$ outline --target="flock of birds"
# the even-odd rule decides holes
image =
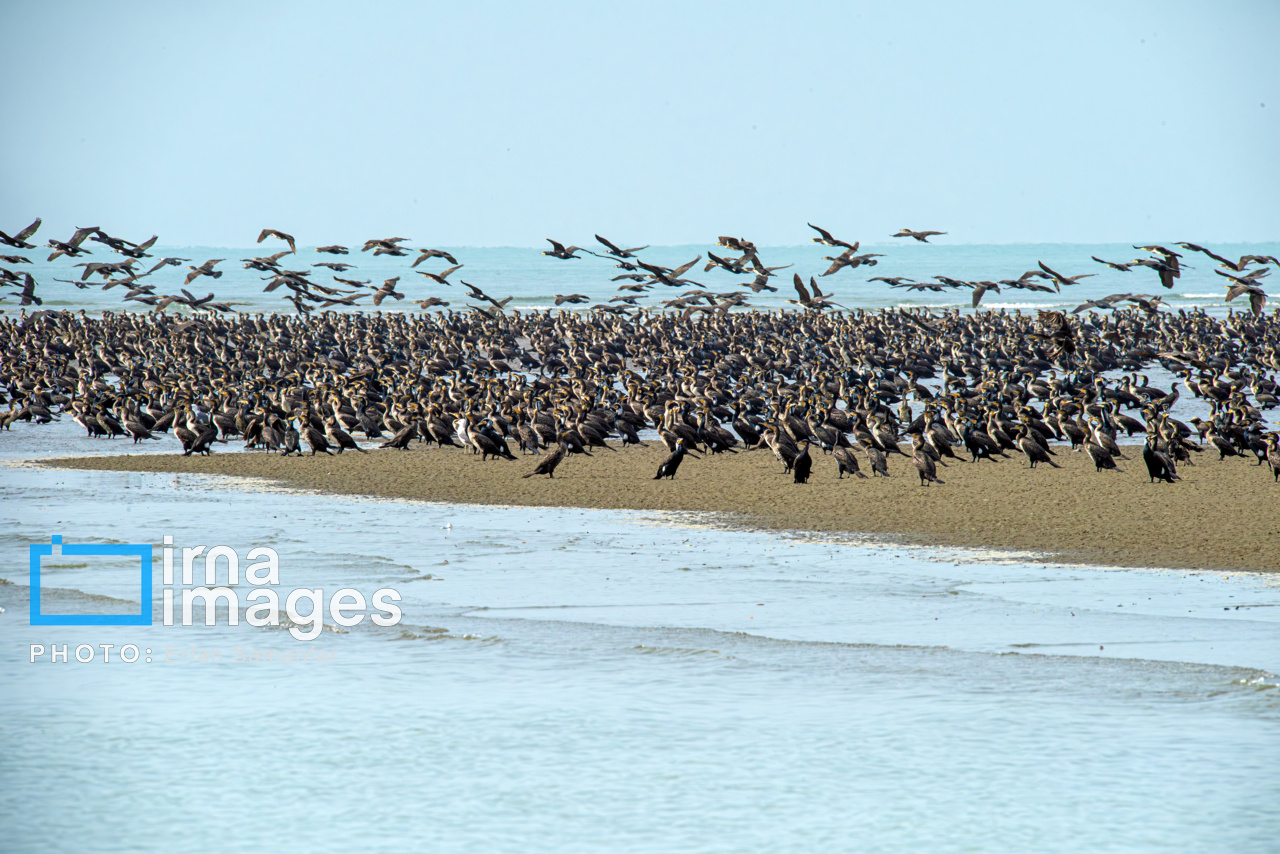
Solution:
[[[687,275],[703,260],[701,255],[675,268],[647,262],[637,255],[648,246],[624,248],[597,234],[603,253],[549,239],[552,248],[541,254],[561,260],[579,260],[585,255],[610,260],[621,272],[611,278],[619,284],[618,295],[589,309],[625,315],[635,310],[655,285],[690,288],[660,303],[663,308],[684,311],[686,316],[699,312],[723,312],[750,307],[748,292],[778,291],[770,280],[791,265],[766,266],[753,242],[730,236],[718,237],[717,246],[729,249],[722,256],[708,250],[703,272],[719,269],[751,279],[740,289],[713,293]],[[219,279],[224,273],[216,267],[227,259],[209,259],[196,266],[187,258],[159,257],[145,272],[139,267],[157,241],[157,235],[137,244],[94,227],[77,228],[66,242],[50,238],[44,246],[52,250],[47,262],[93,254],[88,243],[98,243],[123,256],[118,262],[86,261],[73,265],[82,271],[78,279],[53,279],[83,289],[95,284],[105,290],[122,287],[122,302],[149,305],[158,312],[173,307],[230,313],[241,303],[219,301],[213,292],[199,298],[186,288],[202,278]],[[349,277],[356,265],[340,260],[320,261],[303,270],[288,269],[285,256],[297,255],[297,240],[286,232],[269,228],[261,230],[257,243],[270,239],[282,241],[290,248],[270,255],[240,259],[246,269],[265,273],[263,292],[280,291],[299,313],[340,308],[380,307],[385,300],[402,301],[409,295],[398,289],[402,276],[384,279],[380,285]],[[969,288],[974,310],[988,292],[1012,289],[1055,293],[1096,273],[1062,274],[1042,263],[1016,278],[972,281],[939,274],[924,282],[901,276],[875,276],[866,280],[912,291],[939,292]],[[811,310],[845,308],[821,290],[816,279],[875,265],[883,253],[859,252],[860,243],[844,241],[821,227],[808,224],[817,233],[812,242],[840,251],[822,258],[831,265],[807,284],[797,272],[791,279],[797,297],[786,302]],[[1277,258],[1250,254],[1233,261],[1195,243],[1176,244],[1186,251],[1201,253],[1218,262],[1216,273],[1228,279],[1226,302],[1245,296],[1255,317],[1262,314],[1268,297],[1261,285]],[[449,277],[464,267],[451,252],[435,248],[407,249],[408,238],[391,237],[366,240],[359,251],[377,256],[416,257],[406,268],[430,285],[453,286]],[[1183,254],[1161,245],[1135,246],[1149,255],[1124,262],[1092,258],[1111,269],[1128,273],[1137,267],[1153,269],[1161,285],[1170,290],[1181,275]],[[1150,314],[1161,309],[1162,297],[1143,293],[1119,293],[1084,302],[1073,311],[1110,310],[1127,302]],[[34,276],[0,266],[0,281],[23,288],[7,295],[19,297],[21,306],[43,305]],[[514,298],[496,299],[458,277],[473,308],[502,312]],[[188,269],[178,293],[156,293],[161,284],[143,281],[170,266]],[[30,241],[42,223],[39,218],[12,236],[0,230],[0,244],[17,249],[36,249]],[[903,229],[891,236],[924,242],[947,232]],[[554,295],[555,306],[588,304],[590,297],[577,293]],[[441,295],[414,300],[421,310],[451,306]],[[318,254],[349,257],[350,249],[339,244],[314,247]],[[27,256],[4,254],[0,260],[12,267],[31,262]],[[437,258],[449,265],[437,271],[418,267]],[[329,283],[314,280],[320,269],[332,279]]]
[[[84,262],[80,285],[97,275],[157,311],[90,316],[50,310],[0,318],[4,352],[1,427],[23,420],[43,425],[67,413],[91,436],[155,439],[171,430],[186,454],[207,454],[218,444],[241,438],[248,448],[283,454],[365,452],[353,436],[401,451],[412,444],[461,447],[482,461],[518,459],[512,449],[541,457],[528,476],[553,475],[565,458],[641,444],[650,429],[669,451],[654,478],[674,478],[685,456],[767,449],[796,484],[808,482],[817,459],[830,455],[837,478],[889,476],[893,456],[908,459],[921,485],[940,484],[939,469],[964,456],[973,464],[1021,454],[1031,467],[1054,466],[1064,443],[1087,454],[1100,474],[1129,459],[1118,437],[1144,435],[1143,458],[1149,479],[1172,484],[1203,453],[1254,459],[1280,481],[1280,439],[1264,415],[1279,403],[1280,317],[1263,314],[1262,282],[1276,258],[1252,255],[1233,261],[1195,244],[1177,244],[1217,260],[1234,296],[1248,295],[1252,311],[1215,318],[1200,310],[1162,311],[1158,296],[1122,294],[1087,302],[1071,313],[844,311],[815,281],[792,276],[800,311],[747,311],[746,292],[686,291],[658,313],[633,307],[654,286],[685,287],[701,256],[674,269],[645,262],[638,253],[597,235],[603,253],[553,241],[544,255],[566,261],[589,255],[614,261],[626,295],[584,311],[519,312],[460,280],[483,305],[467,312],[407,313],[310,311],[406,297],[391,278],[371,293],[367,283],[337,277],[351,266],[338,261],[320,263],[346,291],[313,281],[313,273],[281,266],[297,249],[293,235],[265,228],[258,238],[284,241],[290,249],[243,263],[266,274],[267,290],[287,289],[297,315],[239,313],[212,295],[158,294],[142,278],[188,259],[159,258],[147,272],[136,269],[157,238],[134,244],[85,227],[65,242],[50,240],[53,257],[86,255],[88,242],[103,243],[125,257],[120,262]],[[975,308],[985,292],[1006,287],[1059,290],[1091,274],[1064,275],[1042,264],[1016,279],[975,282],[936,277],[936,284],[884,278],[894,288],[972,288]],[[779,267],[767,266],[750,240],[722,236],[706,265],[751,278],[750,291],[771,290]],[[822,277],[877,262],[876,256],[813,225],[816,243],[838,250]],[[1166,287],[1181,275],[1181,253],[1148,245],[1149,258],[1105,263],[1117,269],[1152,268]],[[442,249],[419,249],[409,268],[438,286],[464,266]],[[1181,387],[1210,407],[1208,419],[1174,417]],[[361,252],[409,257],[406,238],[366,240]],[[1169,390],[1152,387],[1145,374],[1155,364],[1178,377]],[[220,275],[214,259],[189,267],[185,283]],[[23,250],[39,220],[2,242]],[[894,236],[924,241],[943,232],[903,230]],[[185,320],[162,311],[176,303],[195,311]],[[557,305],[589,302],[582,294],[557,295]],[[416,268],[437,258],[450,265],[436,273]],[[22,303],[39,302],[28,274]],[[339,258],[350,250],[335,244],[316,249]]]

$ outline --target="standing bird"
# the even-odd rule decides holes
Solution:
[[[678,438],[672,451],[663,461],[660,465],[654,478],[655,480],[664,478],[673,479],[686,453],[686,450],[683,438]]]
[[[809,440],[803,440],[800,445],[799,452],[793,462],[793,471],[794,483],[799,484],[807,484],[812,468],[812,459],[809,453]]]
[[[523,475],[522,478],[528,478],[536,475],[545,474],[550,478],[554,477],[553,473],[556,468],[565,458],[568,452],[567,446],[562,439],[558,443],[555,451],[541,461],[533,471]]]
[[[293,421],[292,416],[285,421],[286,427],[281,452],[281,456],[289,456],[296,453],[300,458],[303,455],[300,447],[300,435]]]
[[[912,459],[913,464],[918,472],[921,486],[927,486],[932,483],[945,484],[936,474],[936,465],[933,458],[925,451],[923,439],[918,434],[914,434],[912,438],[915,449]]]
[[[873,472],[872,477],[878,476],[889,477],[887,465],[887,457],[885,453],[868,442],[862,446],[864,451],[868,455],[868,460]]]
[[[1024,425],[1017,430],[1017,444],[1029,461],[1029,467],[1034,469],[1038,463],[1046,463],[1055,468],[1061,468],[1061,466],[1051,460],[1048,451],[1031,436],[1030,429]]]
[[[834,448],[833,455],[838,465],[838,479],[842,479],[845,473],[864,479],[868,477],[861,472],[857,458],[852,448],[845,445],[838,445]]]
[[[1154,435],[1148,434],[1144,445],[1143,458],[1148,470],[1150,482],[1158,481],[1172,483],[1180,479],[1176,472],[1176,465],[1168,455],[1156,449],[1156,440]]]
[[[1268,435],[1267,444],[1267,448],[1266,461],[1273,474],[1273,482],[1280,482],[1280,437],[1274,432]]]

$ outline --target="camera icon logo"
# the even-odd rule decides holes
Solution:
[[[30,625],[89,626],[117,625],[122,626],[152,626],[152,546],[148,544],[92,545],[62,544],[62,535],[52,535],[51,544],[33,544],[29,546],[30,574]],[[141,609],[139,614],[80,615],[44,614],[41,607],[41,557],[53,555],[55,546],[66,556],[135,556],[139,558],[141,571],[140,594]]]

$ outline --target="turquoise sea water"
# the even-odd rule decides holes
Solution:
[[[817,281],[824,292],[833,291],[835,301],[851,308],[876,309],[886,305],[969,309],[971,292],[967,289],[938,292],[911,292],[867,279],[876,276],[904,276],[924,282],[939,274],[962,280],[997,280],[1018,277],[1041,261],[1063,275],[1097,273],[1058,295],[1007,289],[984,296],[982,308],[1074,308],[1089,299],[1116,293],[1161,294],[1172,309],[1198,307],[1225,312],[1225,279],[1213,273],[1217,263],[1202,254],[1183,252],[1188,267],[1170,292],[1161,287],[1155,273],[1140,267],[1124,274],[1090,260],[1095,255],[1108,261],[1126,261],[1149,255],[1128,244],[1030,244],[984,245],[918,244],[911,240],[862,245],[860,252],[883,253],[876,266],[847,269]],[[383,301],[380,310],[419,310],[413,301],[438,295],[455,310],[472,305],[461,282],[470,282],[498,300],[514,296],[509,308],[529,310],[553,307],[555,294],[584,294],[595,304],[620,294],[613,260],[587,256],[575,261],[542,256],[539,248],[491,247],[449,247],[463,267],[447,278],[453,285],[439,285],[416,274],[410,265],[417,256],[397,257],[360,253],[358,240],[348,256],[322,255],[305,246],[279,261],[285,269],[303,270],[320,261],[350,262],[355,268],[335,275],[379,285],[387,278],[401,276],[397,288],[407,299]],[[156,246],[152,255],[188,258],[194,266],[213,258],[227,259],[215,268],[225,273],[218,279],[203,277],[186,287],[199,298],[212,291],[219,300],[240,303],[239,310],[295,312],[285,288],[263,294],[263,273],[247,270],[238,259],[270,255],[284,247],[271,240],[248,248]],[[119,310],[123,304],[144,312],[148,306],[121,303],[125,289],[80,288],[55,279],[80,279],[75,263],[124,260],[99,244],[90,244],[94,255],[46,263],[49,250],[22,252],[34,263],[11,268],[34,273],[47,309]],[[767,266],[795,265],[776,272],[777,293],[750,295],[752,305],[778,309],[795,297],[791,275],[820,276],[830,265],[822,256],[838,254],[828,247],[811,245],[759,248]],[[708,250],[724,258],[731,252],[710,242],[702,245],[656,246],[639,253],[644,261],[674,268],[699,256],[703,259],[685,276],[716,293],[744,290],[751,277],[736,277],[718,268],[704,273]],[[160,294],[178,294],[188,270],[185,265],[163,268],[144,280]],[[1244,254],[1280,255],[1280,243],[1214,245],[1209,248],[1231,259]],[[657,285],[640,304],[656,307],[688,289]],[[332,287],[346,287],[332,281],[333,271],[316,267],[313,281]],[[424,261],[417,269],[439,272],[451,265],[439,258]],[[589,235],[578,244],[601,249]],[[415,248],[433,245],[416,239],[404,245]],[[145,272],[156,259],[143,259],[138,268]],[[363,310],[374,310],[366,297]],[[1239,299],[1232,305],[1248,309]]]

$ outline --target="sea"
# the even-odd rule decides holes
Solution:
[[[174,451],[173,439],[143,446],[89,439],[67,418],[50,425],[15,424],[0,440],[0,851],[205,851],[276,847],[321,852],[1140,851],[1273,852],[1280,848],[1280,576],[1264,572],[1181,571],[1056,564],[1035,554],[906,546],[884,538],[743,530],[717,515],[476,506],[317,495],[236,477],[63,470],[40,465],[51,456]],[[878,267],[828,276],[837,301],[868,309],[899,305],[961,306],[953,293],[908,299],[865,275],[1014,278],[1040,261],[1067,275],[1098,269],[1069,295],[988,294],[990,308],[1072,307],[1092,295],[1162,291],[1151,271],[1109,272],[1088,257],[1124,260],[1143,254],[1123,246],[892,246]],[[551,294],[579,292],[601,302],[614,292],[608,261],[546,259],[533,249],[456,250],[466,280],[525,309],[548,308]],[[201,583],[202,557],[184,585],[181,549],[225,545],[239,557],[237,625],[223,606],[165,626],[164,596]],[[256,627],[247,622],[250,550],[276,551],[279,595],[320,590],[324,626],[315,638],[296,639],[306,620]],[[1206,259],[1195,258],[1167,303],[1225,313],[1221,283]],[[338,625],[333,596],[395,591],[399,620]],[[42,614],[151,617],[150,625],[31,625],[33,544],[56,553],[38,555]],[[213,291],[254,311],[293,310],[227,261]],[[404,273],[410,259],[371,259],[351,248],[361,279],[400,275],[410,296],[460,293]],[[38,275],[48,308],[116,309],[119,291],[57,290]],[[821,273],[823,246],[761,250],[766,262]],[[135,557],[75,555],[68,545],[134,545],[152,556],[150,588]],[[194,262],[275,252],[267,245],[249,250],[185,249]],[[659,264],[684,263],[707,247],[646,249]],[[1215,247],[1218,251],[1276,255],[1280,246]],[[709,290],[731,290],[732,277],[702,273]],[[172,585],[162,578],[167,536],[176,566]],[[752,303],[780,309],[786,284]]]

